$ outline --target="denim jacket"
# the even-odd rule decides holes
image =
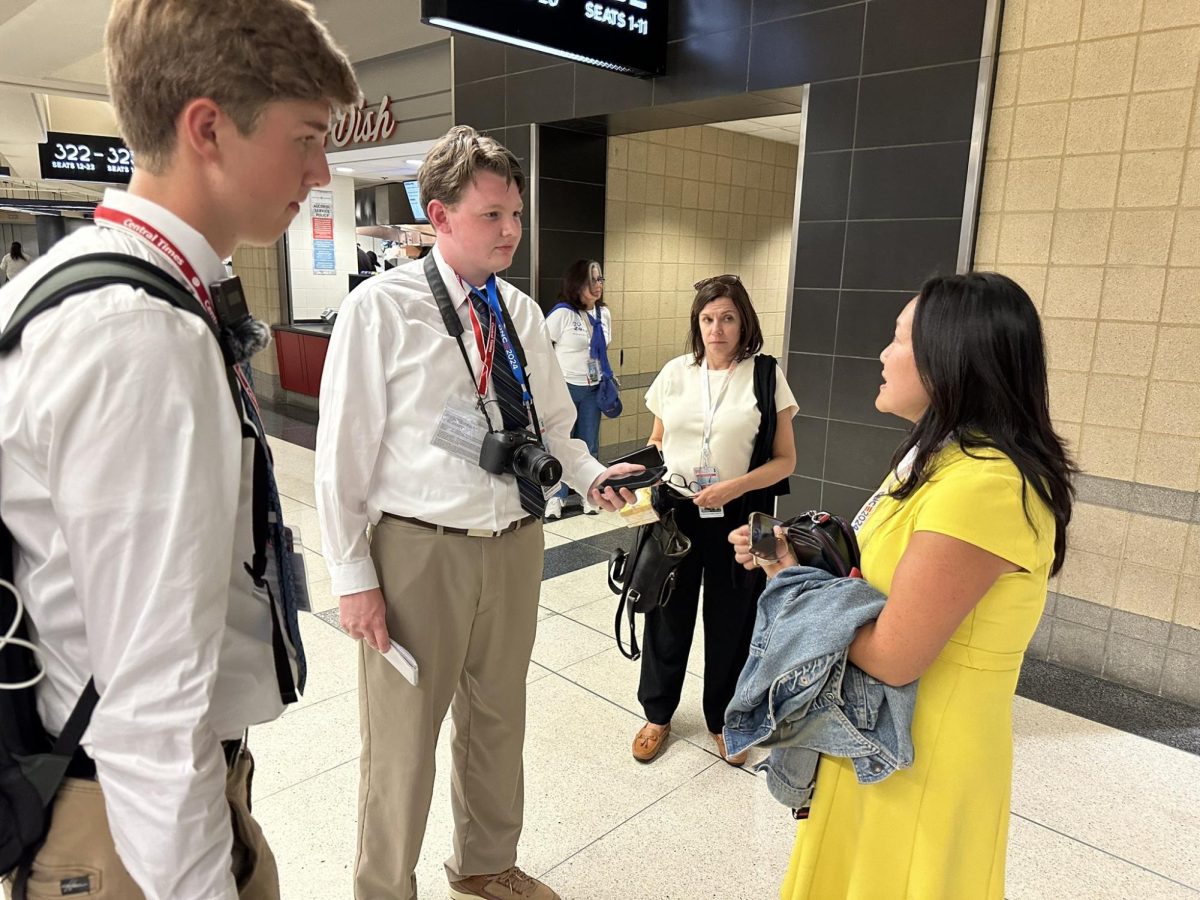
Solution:
[[[769,790],[777,800],[796,809],[810,805],[818,754],[852,758],[859,783],[874,783],[913,763],[911,725],[917,682],[898,688],[882,684],[848,661],[848,648],[858,628],[878,617],[886,598],[863,579],[839,578],[813,567],[792,567],[775,576],[761,595],[748,659],[726,713],[724,735],[728,754],[734,755],[751,746],[773,747],[771,754],[756,770],[766,772]]]

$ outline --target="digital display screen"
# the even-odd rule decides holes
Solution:
[[[421,224],[428,223],[428,219],[420,202],[419,191],[419,182],[414,180],[404,182],[404,186],[413,217],[416,223]]]
[[[667,0],[485,0],[422,0],[422,20],[429,24],[547,53],[614,71],[648,77],[664,75],[666,59]]]
[[[115,137],[72,133],[47,132],[47,141],[38,145],[41,178],[121,184],[128,184],[133,173],[134,161],[133,154],[120,138]]]

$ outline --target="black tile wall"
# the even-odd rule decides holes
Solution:
[[[574,66],[569,63],[515,74],[504,78],[507,122],[549,122],[568,119],[573,115],[574,103]]]
[[[581,117],[611,113],[624,110],[650,106],[653,102],[654,82],[649,79],[634,78],[588,66],[577,66],[575,78],[575,117]]]
[[[514,73],[563,64],[562,58],[514,46],[506,46],[504,65],[506,73]]]
[[[543,178],[540,183],[540,201],[541,229],[576,231],[594,231],[596,223],[603,223],[605,211],[605,186],[572,181],[565,181]]]
[[[850,221],[847,226],[844,287],[881,290],[886,289],[902,289],[916,291],[927,278],[936,274],[951,274],[955,271],[961,224],[958,219],[942,220],[880,221]]]
[[[800,219],[806,221],[846,219],[851,176],[851,164],[856,155],[851,150],[806,154],[802,181]]]
[[[889,219],[955,217],[960,216],[963,208],[970,143],[964,142],[854,151],[852,182],[850,192],[849,217],[853,219]],[[824,159],[826,154],[815,158]]]
[[[901,423],[896,417],[878,412],[874,404],[882,378],[882,365],[878,360],[849,357],[835,357],[833,368],[830,410],[833,418],[859,423],[878,425],[884,427],[898,427]]]
[[[668,41],[674,41],[695,36],[744,28],[750,24],[751,3],[730,3],[725,0],[677,0],[669,5],[668,24]]]
[[[751,45],[749,90],[760,90],[859,75],[865,9],[866,4],[838,8],[753,26],[751,30]]]
[[[895,317],[927,276],[955,271],[986,0],[685,0],[671,5],[667,76],[640,80],[463,37],[454,39],[457,120],[497,131],[519,156],[528,158],[528,123],[541,122],[539,270],[531,288],[545,309],[553,304],[563,268],[577,257],[602,257],[604,208],[599,193],[605,162],[604,134],[592,145],[579,131],[622,133],[770,114],[796,103],[796,93],[808,83],[807,130],[786,370],[802,414],[792,424],[797,440],[797,472],[778,508],[783,515],[818,506],[851,516],[880,481],[907,424],[873,410],[881,371],[877,355],[891,339]],[[529,279],[527,248],[509,272],[517,279]]]
[[[857,107],[860,82],[858,78],[810,85],[809,104],[805,145],[807,154],[840,149],[851,149],[854,145]]]
[[[747,28],[694,36],[668,45],[667,58],[667,75],[654,80],[654,104],[659,105],[720,95],[743,93],[746,89],[746,78],[750,47],[750,33]]]
[[[793,420],[793,432],[795,441],[797,462],[795,473],[817,479],[823,476],[828,422],[824,417],[797,415]]]
[[[793,301],[788,349],[792,352],[831,354],[835,352],[835,339],[838,315],[838,291],[831,289],[796,289],[793,294]]]
[[[889,464],[894,451],[903,439],[903,432],[894,429],[868,425],[831,421],[829,427],[825,472],[824,477],[826,481],[871,490],[877,487],[889,470]]]
[[[603,136],[564,128],[544,127],[540,131],[540,170],[543,178],[570,180],[602,185],[606,183],[607,151],[607,138]]]
[[[841,516],[847,519],[852,519],[873,493],[874,489],[862,489],[834,483],[825,483],[820,508],[832,514]],[[882,482],[882,475],[878,481]]]
[[[877,360],[880,354],[893,338],[895,319],[912,297],[914,292],[864,291],[843,291],[840,296],[837,334],[834,352],[839,355],[861,357]]]
[[[503,128],[506,122],[505,111],[505,88],[508,78],[494,78],[492,79],[456,84],[454,96],[455,123],[470,125],[478,130]]]
[[[464,35],[454,35],[453,76],[456,85],[492,77],[503,76],[505,72],[505,45]]]
[[[980,58],[981,36],[986,8],[982,3],[946,2],[942,0],[872,0],[868,8],[863,64],[864,74],[912,68],[916,59],[926,66]],[[936,27],[930,27],[930,22],[937,22]]]
[[[978,73],[978,61],[862,78],[857,117],[856,147],[860,148],[967,140],[971,134]]]
[[[754,0],[752,14],[753,24],[757,24],[845,5],[855,0]]]
[[[786,367],[787,380],[797,401],[800,415],[823,417],[828,416],[830,383],[833,360],[833,356],[789,352]]]
[[[846,233],[846,222],[835,222],[799,223],[797,230],[797,252],[794,283],[794,287],[815,287],[836,288],[840,286],[842,275],[842,259]]]
[[[810,510],[821,508],[822,482],[818,479],[794,475],[789,480],[789,494],[777,498],[776,516],[781,519],[786,520]]]

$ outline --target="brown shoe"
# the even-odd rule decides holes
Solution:
[[[632,755],[639,762],[648,763],[654,760],[662,750],[670,733],[670,723],[664,726],[660,726],[647,722],[639,731],[634,740],[632,748]]]
[[[491,875],[477,875],[449,884],[449,895],[452,900],[524,900],[561,900],[560,896],[548,886],[514,866],[503,872]]]
[[[719,733],[710,733],[716,745],[719,755],[724,761],[733,766],[739,767],[745,764],[748,759],[748,750],[744,750],[735,756],[728,756],[723,734]]]

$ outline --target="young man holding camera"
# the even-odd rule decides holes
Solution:
[[[316,489],[325,553],[344,628],[361,642],[359,676],[362,744],[355,890],[359,900],[416,898],[415,874],[433,788],[436,741],[447,709],[452,706],[454,843],[446,868],[452,898],[555,900],[556,893],[515,866],[522,823],[525,680],[535,634],[543,561],[544,489],[557,484],[558,463],[567,482],[608,510],[632,501],[632,493],[595,489],[607,477],[638,470],[626,465],[604,469],[570,433],[575,414],[537,304],[493,273],[508,268],[521,237],[524,177],[514,156],[494,140],[458,125],[429,152],[419,174],[421,196],[438,239],[430,261],[410,261],[362,285],[347,298],[340,311],[324,370],[317,448]],[[409,684],[384,656],[392,639],[407,647],[420,667],[417,685]]]

